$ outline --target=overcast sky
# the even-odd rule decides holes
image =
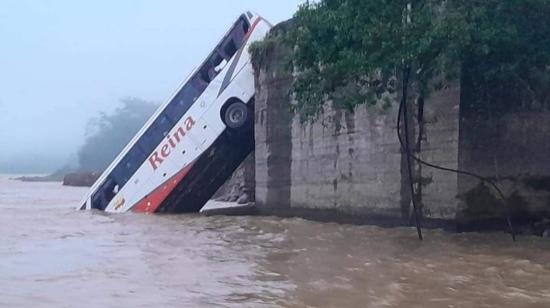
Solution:
[[[297,8],[299,0],[205,0],[199,1],[177,0],[0,0],[0,171],[13,171],[13,166],[27,166],[26,171],[44,172],[67,161],[82,142],[86,121],[101,111],[114,110],[119,99],[131,96],[160,102],[166,99],[195,65],[199,64],[238,16],[246,10],[255,11],[274,23],[290,18]]]

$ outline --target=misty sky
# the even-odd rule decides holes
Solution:
[[[59,167],[72,157],[83,140],[87,120],[100,112],[113,110],[121,97],[135,97],[161,102],[169,97],[194,66],[200,63],[238,16],[246,10],[255,11],[274,23],[290,18],[298,6],[299,0],[206,0],[198,1],[176,0],[0,0],[0,170],[13,172],[16,165],[23,171],[45,172]]]

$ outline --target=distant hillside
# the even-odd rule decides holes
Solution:
[[[75,186],[85,186],[90,184],[96,176],[105,169],[146,122],[159,106],[155,103],[135,98],[121,99],[121,105],[110,114],[101,113],[88,121],[84,144],[78,149],[76,157],[69,162],[63,167],[46,176],[21,176],[14,179],[30,182],[42,182],[47,181],[60,182],[66,180],[66,176],[70,174],[71,178],[63,184],[72,185],[72,181],[79,184]],[[46,157],[38,155],[32,159],[20,158],[18,163],[0,165],[2,172],[9,174],[29,174],[46,173],[59,163],[53,162]],[[41,162],[42,168],[36,168],[36,161]]]

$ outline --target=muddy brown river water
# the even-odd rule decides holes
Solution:
[[[436,230],[426,231],[426,241],[418,242],[414,229],[405,228],[390,229],[309,222],[304,220],[250,217],[233,217],[110,215],[94,212],[78,212],[73,209],[87,189],[67,188],[57,183],[23,183],[0,177],[0,307],[7,307],[550,307],[550,239],[523,236],[514,244],[506,234],[452,234]]]

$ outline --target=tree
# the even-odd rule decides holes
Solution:
[[[530,90],[533,100],[543,104],[548,104],[547,86],[550,58],[550,0],[391,0],[323,0],[317,3],[305,3],[295,15],[297,26],[289,35],[289,41],[294,46],[293,63],[298,73],[293,90],[296,100],[295,111],[307,118],[314,117],[327,99],[331,100],[335,106],[351,110],[359,104],[375,104],[381,102],[382,92],[395,90],[391,80],[395,77],[402,79],[404,71],[410,71],[408,86],[419,96],[427,96],[439,83],[433,83],[434,78],[453,80],[465,73],[480,87],[488,88],[504,83],[517,89]],[[480,99],[479,104],[489,103]]]
[[[101,113],[98,117],[91,119],[88,124],[85,143],[78,151],[78,158],[81,169],[91,171],[103,171],[121,151],[145,123],[159,106],[154,103],[134,98],[127,98],[121,100],[122,105],[115,110],[112,114]]]
[[[415,9],[407,10],[408,1],[394,1],[328,0],[313,4],[306,4],[300,8],[296,15],[297,23],[296,31],[291,32],[292,42],[295,46],[293,58],[295,67],[299,73],[294,84],[293,92],[296,96],[295,110],[302,115],[308,117],[315,116],[327,99],[333,102],[334,106],[352,110],[359,104],[379,104],[383,92],[395,90],[391,81],[407,68],[414,73],[409,82],[421,92],[426,91],[426,80],[439,73],[448,59],[442,49],[446,47],[448,41],[445,20],[438,12],[445,1],[441,0],[424,1]]]
[[[481,1],[455,0],[454,9],[460,17],[464,32],[461,44],[460,56],[463,85],[469,86],[473,95],[467,99],[473,104],[467,107],[482,116],[489,114],[497,114],[511,110],[534,110],[547,109],[550,105],[550,35],[550,0],[511,0],[503,1],[495,0]]]

